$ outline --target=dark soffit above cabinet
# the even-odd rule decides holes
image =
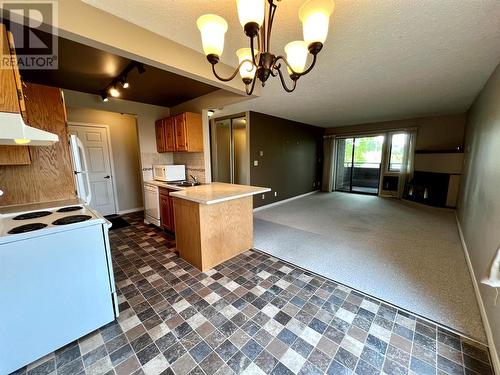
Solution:
[[[133,60],[60,37],[58,41],[58,70],[39,70],[21,69],[21,74],[24,81],[58,87],[97,95],[130,64]],[[146,71],[141,75],[135,68],[129,73],[128,78],[130,85],[129,89],[122,89],[120,98],[138,102],[170,107],[212,92],[219,88],[173,73],[144,64]]]

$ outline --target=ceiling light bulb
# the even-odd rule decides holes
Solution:
[[[125,89],[129,88],[129,84],[126,78],[124,77],[123,77],[118,80],[118,81],[123,88]]]
[[[100,91],[100,96],[103,101],[103,102],[107,102],[108,100],[108,98],[105,90],[101,90],[103,91]]]
[[[306,42],[302,41],[294,41],[287,44],[284,48],[287,56],[287,60],[290,66],[293,70],[293,73],[287,66],[288,74],[296,73],[300,73],[304,72],[305,67],[307,59],[308,51]]]
[[[21,138],[17,139],[14,139],[14,142],[17,144],[27,144],[31,142],[31,140],[26,138]]]
[[[109,89],[109,94],[113,97],[119,97],[120,95],[120,94],[119,90],[114,87],[113,87]]]
[[[328,33],[329,23],[329,19],[334,10],[335,5],[332,0],[308,0],[303,4],[299,10],[299,17],[303,25],[303,32],[304,40],[307,45],[318,42],[323,44],[325,41]]]
[[[242,79],[247,80],[253,80],[255,73],[256,69],[255,65],[251,62],[252,58],[251,49],[249,48],[241,48],[236,51],[237,56],[240,64],[245,60],[250,60],[244,62],[239,69],[239,72]]]
[[[203,48],[205,55],[215,55],[219,57],[221,56],[224,48],[224,37],[229,25],[222,17],[212,14],[207,14],[198,18],[197,22],[197,26],[201,34]]]
[[[239,19],[240,23],[244,28],[247,23],[254,23],[258,24],[258,27],[262,26],[264,21],[265,5],[264,0],[236,0]]]

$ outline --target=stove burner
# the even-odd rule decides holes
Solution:
[[[31,223],[33,224],[28,224],[16,227],[12,229],[7,233],[9,234],[16,234],[28,232],[38,230],[47,227],[47,224],[39,223]]]
[[[92,217],[88,215],[70,215],[72,216],[68,216],[58,219],[51,224],[56,225],[66,225],[84,221],[91,219]]]
[[[81,206],[70,206],[68,207],[63,207],[56,211],[59,212],[70,212],[80,210],[84,208]]]
[[[46,216],[51,215],[52,213],[48,211],[38,211],[34,212],[30,212],[22,214],[19,215],[14,217],[13,220],[25,220],[43,217]]]

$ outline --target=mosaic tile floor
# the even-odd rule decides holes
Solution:
[[[242,374],[409,374],[492,374],[487,348],[327,279],[318,276],[257,251],[249,251],[205,273],[200,272],[176,256],[173,249],[174,242],[157,229],[143,224],[141,216],[136,214],[125,217],[133,226],[110,232],[115,276],[120,298],[120,316],[118,320],[20,370],[16,374],[40,375],[47,374]]]

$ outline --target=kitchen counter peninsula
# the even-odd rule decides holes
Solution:
[[[169,193],[173,197],[176,234],[176,247],[181,257],[202,271],[206,271],[227,260],[253,247],[253,195],[268,192],[269,188],[222,183],[212,183],[188,188],[184,190]]]

